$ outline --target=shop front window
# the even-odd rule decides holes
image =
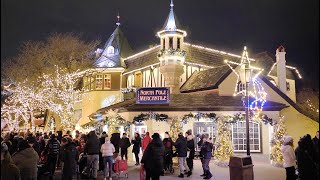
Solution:
[[[238,121],[237,123],[233,124],[232,131],[232,139],[234,147],[234,151],[237,152],[244,152],[247,150],[246,139],[246,122],[244,121]],[[250,151],[253,152],[261,152],[261,146],[260,131],[260,127],[259,123],[253,122],[249,122],[249,127],[250,147]]]

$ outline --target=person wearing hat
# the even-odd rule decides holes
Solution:
[[[1,179],[6,180],[20,180],[20,171],[18,167],[14,164],[12,160],[9,152],[8,149],[7,145],[4,143],[2,143],[1,146]]]
[[[24,180],[37,179],[37,172],[38,170],[37,165],[39,161],[39,157],[37,152],[30,146],[27,140],[20,140],[18,144],[18,152],[13,155],[12,158],[13,161],[15,165],[19,168],[21,180]]]
[[[293,138],[290,136],[285,136],[284,139],[283,146],[282,144],[281,150],[283,157],[283,166],[286,170],[286,180],[296,180],[295,169],[296,162],[296,158],[293,147]]]
[[[168,132],[165,132],[164,138],[165,137],[163,140],[163,144],[165,148],[164,169],[165,170],[169,170],[169,171],[171,170],[172,172],[173,160],[172,162],[173,150],[173,142]]]
[[[183,135],[181,131],[178,136],[178,138],[174,144],[174,145],[176,148],[179,166],[180,172],[179,178],[184,178],[184,171],[185,169],[188,174],[189,177],[190,175],[190,170],[186,162],[187,152],[187,140]]]
[[[146,173],[146,180],[150,180],[150,178],[153,180],[159,180],[161,174],[162,174],[164,167],[164,153],[165,149],[163,144],[158,133],[154,133],[152,136],[152,140],[146,148],[142,157],[141,162],[144,166]]]
[[[186,133],[187,145],[188,155],[186,160],[187,162],[188,168],[189,166],[190,171],[189,171],[187,176],[190,177],[188,176],[192,175],[193,165],[193,161],[195,154],[195,147],[194,136],[192,135],[192,131],[190,130],[189,129]]]
[[[114,151],[115,153],[115,148],[113,144],[110,142],[110,138],[109,137],[105,137],[105,143],[101,145],[101,150],[100,150],[102,154],[103,160],[104,170],[103,168],[104,180],[106,180],[107,176],[107,165],[108,163],[109,171],[109,180],[113,179],[112,178],[112,173],[113,155]]]

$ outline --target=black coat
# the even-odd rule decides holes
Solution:
[[[122,149],[126,149],[131,146],[131,144],[129,138],[123,138],[125,137],[121,138],[120,143],[120,148]]]
[[[319,139],[316,137],[315,136],[312,140],[313,142],[315,154],[315,159],[316,163],[320,164],[319,163]]]
[[[96,155],[98,155],[100,151],[100,145],[101,147],[99,139],[95,136],[91,136],[93,137],[89,136],[84,148],[84,153],[90,155],[98,154]]]
[[[193,137],[191,140],[187,140],[187,150],[190,151],[189,158],[190,159],[194,159],[195,153],[195,145]]]
[[[151,174],[156,176],[161,174],[163,169],[164,169],[164,149],[165,149],[162,142],[160,138],[156,138],[151,141],[144,152],[141,162],[142,163],[144,163],[144,168],[145,166],[146,171],[150,171]]]
[[[314,164],[315,162],[315,154],[313,144],[310,138],[310,140],[304,137],[298,142],[298,146],[295,151],[297,162],[300,180],[316,180],[316,169]]]
[[[120,138],[120,133],[113,133],[110,139],[110,142],[114,145],[115,149],[115,153],[119,153]]]
[[[77,163],[78,159],[78,151],[77,151],[75,143],[71,142],[67,144],[66,144],[63,149],[62,156],[62,161],[64,162],[63,169],[63,174],[67,176],[71,176],[76,174]]]
[[[133,145],[133,147],[132,152],[135,153],[139,153],[140,152],[141,142],[141,138],[139,137],[140,138],[136,138],[136,139],[131,141],[131,142]]]
[[[177,156],[180,157],[186,157],[187,155],[187,142],[186,138],[182,137],[184,136],[179,136],[179,137],[174,144],[175,148],[176,146]]]

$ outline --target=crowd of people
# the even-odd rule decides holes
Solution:
[[[162,139],[158,133],[154,133],[152,136],[147,132],[145,136],[141,138],[139,133],[135,133],[131,140],[125,132],[120,138],[120,133],[113,133],[110,138],[106,131],[99,135],[94,130],[85,135],[78,131],[73,138],[68,130],[64,136],[61,131],[54,133],[38,133],[25,132],[16,133],[14,132],[8,133],[1,137],[1,179],[7,180],[30,180],[37,179],[44,171],[52,180],[55,174],[56,168],[61,168],[62,175],[61,180],[71,180],[78,172],[82,172],[87,167],[91,167],[92,171],[91,178],[96,179],[99,170],[103,171],[104,179],[112,179],[113,167],[116,157],[124,160],[128,160],[128,148],[132,145],[132,152],[134,155],[137,167],[141,163],[146,173],[146,180],[150,179],[155,180],[160,179],[167,171],[172,172],[173,168],[173,157],[177,157],[179,166],[179,178],[188,177],[192,175],[193,167],[193,160],[195,156],[195,137],[200,139],[197,145],[200,147],[200,156],[203,172],[201,176],[205,179],[210,179],[212,175],[209,164],[215,149],[212,141],[209,136],[205,131],[201,134],[194,136],[190,129],[184,134],[180,132],[177,139],[174,143],[167,131]],[[296,166],[299,173],[300,180],[314,180],[318,178],[319,148],[319,131],[312,140],[309,134],[302,137],[298,143],[298,147],[294,150],[292,137],[286,136],[281,150],[284,160],[284,166],[286,170],[287,180],[296,179]],[[80,158],[86,154],[85,167],[80,168],[79,167]],[[140,150],[142,150],[142,160],[139,159]]]
[[[284,161],[283,165],[286,170],[286,180],[295,180],[299,177],[299,180],[319,180],[319,131],[317,131],[315,136],[312,140],[310,135],[308,134],[299,139],[298,146],[294,151],[293,142],[293,138],[290,136],[284,136],[284,142],[281,148],[281,153],[282,151]],[[298,173],[296,173],[296,168],[297,170]]]
[[[16,133],[12,132],[4,134],[1,138],[1,179],[16,179],[27,180],[36,179],[45,173],[51,180],[55,175],[56,168],[61,168],[62,175],[61,180],[71,180],[78,172],[82,172],[85,168],[83,167],[79,169],[79,164],[83,155],[86,155],[85,167],[91,167],[92,171],[91,178],[96,179],[99,170],[103,171],[104,179],[112,179],[113,165],[117,157],[123,160],[128,160],[128,148],[132,145],[132,151],[136,162],[135,166],[144,165],[146,175],[146,179],[157,179],[167,171],[173,170],[173,163],[172,158],[177,156],[178,160],[180,173],[178,177],[191,176],[193,168],[193,161],[195,154],[195,144],[191,129],[184,134],[180,133],[178,138],[175,143],[170,137],[169,133],[165,131],[165,137],[161,138],[159,134],[155,132],[151,138],[148,131],[142,139],[139,133],[135,133],[133,138],[130,140],[127,134],[123,133],[120,139],[120,133],[113,133],[110,138],[105,131],[99,136],[94,130],[87,134],[83,134],[77,130],[73,138],[69,130],[63,135],[61,131],[54,133],[42,133],[38,132],[34,134],[29,131]],[[204,179],[211,179],[211,175],[209,167],[209,162],[212,156],[213,146],[208,140],[208,134],[205,133],[198,136],[201,139],[198,144],[201,148],[202,161],[203,165],[203,175]],[[139,158],[140,150],[143,154],[141,162]]]

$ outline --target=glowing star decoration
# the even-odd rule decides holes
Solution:
[[[252,60],[248,57],[248,53],[245,45],[244,50],[241,58],[241,62],[239,63],[231,61],[225,60],[225,62],[237,76],[237,80],[235,86],[234,96],[236,96],[240,94],[244,96],[246,96],[246,88],[248,88],[248,96],[253,98],[250,103],[249,105],[249,109],[252,113],[250,114],[254,115],[251,118],[262,120],[261,119],[263,107],[266,101],[266,98],[267,94],[264,90],[264,89],[262,85],[258,80],[258,76],[262,73],[263,69],[257,67],[251,66],[250,61]],[[232,65],[236,65],[241,68],[238,71],[232,67]],[[240,87],[238,86],[242,86],[242,88]]]

